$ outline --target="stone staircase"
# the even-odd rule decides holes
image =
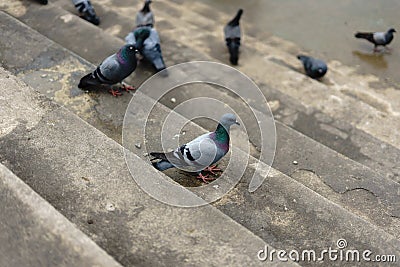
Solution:
[[[225,265],[240,266],[264,264],[288,266],[287,262],[258,262],[257,252],[264,247],[289,250],[322,249],[333,246],[340,237],[346,239],[350,249],[368,249],[377,254],[394,254],[399,258],[400,202],[398,134],[396,128],[398,115],[395,89],[384,83],[375,89],[377,78],[357,76],[352,69],[332,61],[327,77],[321,84],[300,74],[295,54],[302,49],[275,37],[263,35],[263,43],[251,27],[245,29],[251,36],[246,35],[238,69],[254,79],[270,103],[276,119],[277,149],[272,171],[258,191],[249,194],[247,187],[254,171],[253,157],[240,183],[224,197],[211,205],[191,209],[175,208],[156,201],[139,189],[128,172],[120,145],[123,117],[131,97],[130,93],[116,99],[102,93],[85,94],[75,87],[79,78],[123,44],[123,38],[132,28],[134,15],[142,3],[138,1],[117,7],[104,0],[94,3],[102,22],[99,28],[79,19],[69,1],[59,0],[44,6],[28,1],[0,1],[2,33],[0,59],[6,71],[1,70],[7,78],[15,80],[16,94],[24,93],[30,97],[14,97],[11,89],[5,90],[1,99],[11,107],[17,107],[22,113],[4,112],[1,117],[10,130],[1,132],[0,160],[6,166],[71,222],[100,247],[122,265],[180,266]],[[226,14],[215,14],[218,24],[201,14],[212,14],[208,7],[199,2],[175,1],[155,1],[153,7],[167,65],[197,60],[212,60],[226,63],[228,56],[222,41],[221,26],[230,17]],[[178,104],[193,97],[206,96],[218,99],[233,107],[242,107],[244,103],[221,89],[206,85],[196,85],[196,90],[185,86],[166,95],[156,107],[153,131],[146,139],[135,129],[141,127],[145,119],[138,114],[132,124],[132,140],[149,145],[153,149],[159,149],[158,139],[159,129],[166,115]],[[131,145],[132,159],[143,177],[153,177],[157,172],[148,164],[143,149]],[[189,140],[206,129],[210,130],[216,126],[208,121],[187,124],[185,138]],[[142,66],[127,80],[137,86],[153,74],[150,68]],[[167,175],[183,185],[198,185],[194,179],[172,169]],[[238,149],[240,157],[246,157],[241,148],[246,146],[240,129],[233,131],[233,149]],[[256,136],[250,136],[251,155],[257,157],[260,144]],[[254,128],[255,122],[243,111],[240,118]],[[152,99],[138,92],[143,106]],[[330,261],[323,264],[330,266],[343,266],[343,262]],[[313,262],[299,262],[301,266],[315,265]],[[349,266],[365,264],[350,262]],[[226,168],[227,159],[220,164]],[[175,104],[169,100],[176,97]],[[225,182],[217,179],[216,184]]]

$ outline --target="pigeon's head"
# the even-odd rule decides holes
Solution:
[[[390,33],[394,33],[397,31],[393,28],[391,28],[387,31]]]
[[[228,113],[223,115],[220,121],[220,124],[224,126],[227,129],[231,128],[229,127],[235,124],[237,125],[241,125],[240,124],[237,120],[235,115],[231,113]]]
[[[150,0],[145,0],[144,6],[143,7],[141,11],[144,13],[146,13],[150,12],[150,4],[153,2]]]
[[[130,44],[126,44],[120,49],[119,54],[124,60],[128,60],[131,59],[136,58],[136,56],[137,50],[135,46]]]
[[[303,62],[306,58],[309,58],[307,56],[303,55],[298,55],[297,58],[301,61]]]

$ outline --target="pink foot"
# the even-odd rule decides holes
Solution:
[[[128,91],[132,91],[137,89],[135,87],[124,84],[122,84],[122,88],[120,89],[123,89],[128,92]]]
[[[210,183],[207,181],[212,181],[216,179],[214,178],[208,178],[208,175],[205,176],[200,173],[199,176],[195,177],[198,179],[200,179],[205,183]]]
[[[222,170],[216,167],[218,166],[215,165],[213,166],[208,166],[204,171],[210,172],[210,173],[215,175],[216,173],[214,172],[221,172]]]
[[[117,90],[115,90],[111,88],[109,91],[109,93],[113,95],[115,97],[120,96],[123,94]]]

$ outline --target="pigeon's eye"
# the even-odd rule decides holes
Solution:
[[[133,50],[133,47],[131,46],[128,48],[131,50]]]

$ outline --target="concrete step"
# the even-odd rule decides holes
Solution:
[[[396,216],[396,206],[398,202],[398,185],[387,179],[382,179],[380,175],[369,170],[341,156],[295,132],[292,132],[282,125],[278,125],[278,143],[281,148],[277,155],[277,159],[274,166],[288,175],[291,175],[298,170],[306,169],[312,171],[325,183],[330,186],[331,192],[325,192],[325,196],[339,203],[353,212],[357,212],[375,224],[381,225],[380,216],[385,216],[386,228],[391,233],[395,234],[398,227],[398,221],[391,216]],[[361,200],[355,202],[343,197],[343,194],[350,192],[355,195],[361,190],[369,193],[376,197],[370,199],[371,203],[371,208],[377,200],[381,205],[373,213],[358,204]],[[213,95],[215,97],[228,102],[233,106],[238,105],[238,102],[221,94],[215,93],[206,86],[200,90],[194,90],[197,92],[202,92],[209,96]],[[324,192],[324,184],[318,185],[306,183],[308,181],[301,181],[319,192]],[[183,101],[182,96],[186,95],[190,96],[190,92],[184,94],[185,90],[180,89],[178,102]],[[345,166],[341,172],[342,176],[338,176],[337,166]],[[294,166],[290,163],[294,160],[299,161],[300,166]],[[203,124],[206,128],[211,129],[211,125]],[[344,183],[341,179],[344,177],[349,177]],[[307,151],[307,157],[303,157],[302,153]],[[168,97],[163,103],[169,104]],[[285,140],[293,140],[293,144]],[[108,110],[109,114],[116,112]],[[359,199],[365,199],[361,196],[358,196]],[[291,155],[289,161],[287,155]],[[299,160],[299,158],[304,158],[304,160]],[[325,158],[325,162],[320,160]],[[330,163],[329,168],[327,162]]]
[[[253,195],[253,202],[245,202],[241,205],[232,207],[231,200],[219,203],[219,208],[224,210],[230,217],[238,217],[237,220],[253,231],[261,231],[265,235],[265,239],[269,237],[272,241],[279,242],[284,242],[284,245],[295,244],[300,248],[308,245],[307,241],[296,239],[294,235],[292,240],[286,240],[284,233],[289,233],[294,230],[309,234],[315,240],[321,240],[321,234],[323,233],[327,235],[325,240],[333,241],[343,234],[343,229],[339,229],[343,224],[343,222],[349,223],[351,221],[350,225],[357,226],[345,231],[348,239],[355,246],[359,246],[364,247],[368,244],[372,244],[379,251],[383,251],[383,247],[390,248],[398,242],[389,235],[375,226],[324,198],[309,189],[283,174],[277,172],[273,174],[276,179],[272,181],[280,188],[273,192],[282,198],[274,197],[276,199],[281,199],[285,196],[284,202],[279,205],[275,202],[266,202],[265,204],[268,208],[264,210],[254,219],[254,214],[243,212],[246,210],[250,212],[256,203],[264,203],[267,192],[271,194],[268,190],[268,185],[263,185],[264,189],[259,191],[265,193]],[[281,214],[283,209],[285,212],[285,205],[294,199],[304,199],[311,202],[304,203],[313,215],[312,224],[309,220],[310,214],[304,214],[304,206],[297,206],[295,210],[297,222],[310,222],[303,225],[301,229],[295,224],[288,225],[286,222],[284,225],[275,225],[276,221],[271,222],[271,214],[267,211],[276,210],[275,215],[289,223],[293,221],[293,214],[285,213]],[[39,173],[44,170],[39,171],[40,167],[35,170],[28,169],[28,164],[23,164],[22,159],[37,151],[31,152],[28,147],[26,151],[7,151],[7,158],[13,159],[18,158],[21,163],[18,167],[21,173],[30,173],[33,171]],[[78,159],[74,159],[73,164],[68,161],[68,164],[64,161],[59,163],[57,162],[48,163],[52,166],[52,170],[62,170],[62,166],[68,166],[68,170],[75,174],[79,169],[79,165],[82,160]],[[84,139],[82,142],[88,142],[88,138],[91,134],[84,133],[82,138],[80,131],[74,130],[80,137],[68,138],[69,140]],[[159,122],[161,122],[160,118],[168,114],[168,110],[164,110],[160,107],[161,110],[157,117]],[[383,246],[382,236],[386,239],[392,240],[393,244],[386,244]],[[313,232],[316,224],[321,226],[322,230],[317,233]],[[199,131],[187,131],[193,135],[191,136],[188,133],[187,138],[197,135]],[[234,194],[245,196],[249,193],[245,190],[238,190],[240,194]],[[266,220],[270,229],[274,228],[274,231],[265,231],[265,222]],[[318,214],[320,210],[329,211],[328,213],[321,217]],[[50,173],[45,178],[38,174],[37,180],[43,179],[49,180]],[[71,129],[62,129],[61,133],[70,133]],[[75,151],[79,151],[83,144],[78,143]],[[141,123],[141,116],[137,116],[135,123]],[[70,148],[69,154],[74,155],[75,148]],[[251,171],[246,174],[245,179],[249,180]],[[92,150],[89,156],[82,156],[83,159],[93,156]],[[60,151],[46,151],[46,153],[60,153]],[[108,168],[102,168],[102,175],[108,175],[103,172]],[[58,203],[60,207],[64,207],[65,203]],[[340,227],[332,229],[332,224]],[[286,186],[292,185],[295,187],[291,189]],[[116,157],[112,157],[114,160],[110,163],[115,163]],[[118,193],[120,189],[112,187]],[[76,194],[73,190],[69,190],[71,194]],[[35,136],[40,138],[40,131]],[[322,208],[317,203],[324,203]],[[9,139],[4,142],[12,144]],[[382,237],[376,237],[374,233],[378,234]],[[238,211],[238,206],[244,208]],[[28,36],[35,36],[33,32]],[[69,124],[63,123],[66,128]],[[101,158],[106,157],[102,153]],[[328,214],[331,214],[328,220],[327,218]],[[342,219],[342,223],[336,221]],[[54,197],[55,200],[59,201],[57,197]],[[71,171],[73,166],[75,171]],[[123,188],[127,188],[125,183]],[[275,236],[271,239],[271,234]],[[364,237],[360,241],[360,236]],[[69,146],[65,143],[64,147]],[[281,183],[285,186],[280,187]],[[373,237],[374,241],[369,239]],[[72,198],[77,196],[71,195]],[[319,206],[320,209],[314,208]],[[323,239],[320,244],[324,243]],[[282,217],[286,215],[290,217]],[[11,24],[8,21],[7,25]],[[106,164],[103,159],[103,164]],[[17,32],[23,32],[22,30]],[[22,147],[26,147],[24,144]],[[16,152],[18,156],[14,154]],[[298,193],[299,189],[301,193]],[[97,168],[96,170],[101,171]]]
[[[378,173],[370,172],[361,166],[341,157],[328,149],[313,142],[296,133],[292,133],[282,125],[278,125],[278,143],[285,152],[281,154],[278,152],[276,160],[274,166],[289,176],[297,169],[305,168],[313,171],[339,196],[345,192],[358,188],[367,191],[376,196],[379,201],[382,202],[383,208],[379,213],[386,214],[386,221],[391,221],[389,229],[397,229],[392,225],[397,225],[396,220],[393,220],[391,216],[397,216],[398,212],[396,208],[398,200],[398,185],[387,179],[382,179]],[[205,87],[200,90],[192,90],[186,91],[180,88],[179,93],[176,97],[178,99],[177,104],[185,100],[184,96],[190,97],[195,96],[192,92],[201,92],[208,96],[219,97],[223,101],[228,101],[231,106],[241,105],[233,99],[229,102],[225,94],[221,95]],[[359,182],[354,182],[354,178],[349,179],[344,183],[338,179],[336,165],[348,167],[342,169],[342,173],[347,177],[358,177],[362,174],[363,179]],[[302,152],[308,150],[309,150],[307,159],[294,169],[286,167],[292,165],[290,160],[288,161],[286,157],[288,154],[292,155],[293,161],[303,157]],[[365,214],[365,216],[370,218],[375,223],[381,223],[369,212],[362,211],[363,208],[354,203],[348,202],[345,206],[352,210],[361,210],[361,214]],[[286,146],[280,144],[291,144],[285,140],[303,140],[306,139],[303,146],[299,146],[295,144]],[[123,112],[121,110],[111,111],[110,109],[105,113],[113,114],[112,118],[119,116],[122,117]],[[320,158],[326,158],[328,162],[332,162],[332,167],[326,169],[325,162],[321,162]],[[163,102],[171,107],[173,107],[167,97]],[[114,101],[102,108],[104,109],[114,106]],[[122,124],[122,119],[118,120],[112,120],[114,124]],[[204,127],[210,129],[214,126],[203,124]],[[127,103],[125,100],[123,104],[118,105],[125,108]],[[364,173],[370,173],[366,179]],[[109,100],[104,100],[103,105]],[[318,149],[308,149],[318,147]],[[314,190],[318,190],[317,186]]]
[[[238,264],[243,266],[258,265],[257,252],[266,245],[262,240],[218,210],[208,205],[194,209],[186,209],[174,207],[159,202],[140,190],[126,167],[122,147],[66,109],[50,101],[24,84],[8,72],[0,68],[0,79],[6,90],[2,91],[0,100],[3,108],[1,112],[0,161],[15,173],[34,190],[47,200],[69,220],[124,266],[144,265],[149,266],[216,266]],[[128,160],[140,170],[140,175],[145,179],[157,175],[153,167],[131,153]],[[76,235],[77,249],[88,243],[84,235],[78,237],[78,231],[70,230]],[[52,231],[56,232],[69,230],[58,224]],[[38,229],[33,229],[32,242],[41,234]],[[44,211],[35,205],[31,207],[31,211],[40,214]],[[80,251],[80,257],[92,256],[88,247],[86,252]],[[20,224],[21,233],[25,233],[29,223]],[[100,264],[114,267],[110,259]],[[36,222],[38,228],[47,226],[44,222]],[[90,259],[95,263],[103,258]],[[5,225],[3,216],[0,225]],[[28,253],[20,249],[17,253]],[[21,215],[27,219],[25,211]],[[272,267],[280,264],[270,263]],[[53,257],[57,257],[55,248]],[[50,240],[52,235],[46,233]],[[60,219],[50,222],[57,223]],[[12,199],[8,197],[6,203]]]
[[[6,266],[117,266],[121,266],[90,239],[63,216],[2,164],[0,164],[0,199],[3,207],[0,222],[0,229],[2,234],[0,236],[0,266]],[[10,88],[4,84],[5,79],[2,79],[3,85],[10,90],[15,90],[15,88]],[[1,76],[5,76],[2,70]]]

